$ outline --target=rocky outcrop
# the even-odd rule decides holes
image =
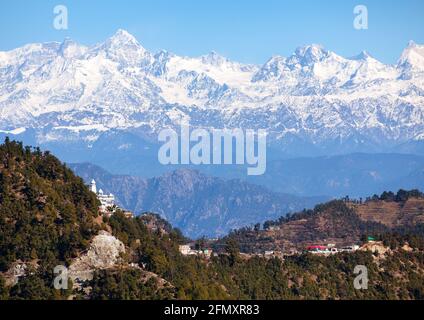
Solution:
[[[126,252],[125,245],[119,240],[106,231],[100,231],[98,235],[93,238],[88,250],[75,260],[69,267],[69,276],[75,285],[81,282],[92,279],[95,270],[104,269],[110,269],[115,267],[122,263],[123,263],[122,254]]]
[[[20,260],[17,260],[17,261],[13,263],[9,269],[4,273],[2,275],[0,274],[5,280],[6,286],[12,286],[18,283],[19,279],[22,277],[26,276],[28,267],[28,265]]]
[[[117,271],[121,267],[125,269],[137,269],[141,271],[141,282],[143,283],[147,282],[150,278],[155,278],[157,281],[158,289],[166,287],[172,287],[172,284],[167,281],[156,274],[145,270],[142,267],[135,263],[130,263],[124,259],[122,255],[126,253],[128,249],[125,246],[121,241],[106,231],[100,231],[99,234],[92,239],[89,249],[85,252],[72,263],[68,269],[68,276],[72,281],[74,289],[82,289],[86,295],[89,295],[92,289],[90,285],[81,286],[85,281],[89,281],[93,279],[95,271],[108,269],[112,272]],[[73,299],[72,295],[69,299]]]
[[[384,255],[387,253],[389,253],[393,251],[388,247],[384,246],[383,242],[381,241],[372,241],[363,245],[359,250],[364,251],[370,251],[374,253],[378,253],[379,254]]]

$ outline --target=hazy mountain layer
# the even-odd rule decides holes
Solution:
[[[94,178],[101,189],[106,192],[111,192],[115,194],[121,206],[136,213],[149,212],[159,213],[171,223],[182,230],[186,235],[192,237],[224,235],[233,229],[263,221],[276,218],[287,213],[311,207],[326,198],[322,197],[298,197],[293,195],[273,192],[263,187],[244,182],[240,180],[225,180],[220,178],[210,177],[191,170],[180,170],[168,173],[162,176],[148,179],[138,177],[113,175],[98,167],[90,164],[72,164],[71,168],[87,182]]]

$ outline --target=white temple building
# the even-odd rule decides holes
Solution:
[[[97,190],[96,182],[93,178],[90,184],[90,190],[96,194],[101,204],[100,210],[103,212],[106,212],[108,207],[114,207],[115,205],[115,198],[113,194],[112,193],[106,194],[104,193],[102,189]]]
[[[92,179],[90,186],[90,191],[91,191],[96,194],[97,194],[97,190],[96,183],[94,179]]]

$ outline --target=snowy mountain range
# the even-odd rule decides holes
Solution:
[[[365,51],[353,58],[345,58],[318,45],[311,45],[299,48],[289,57],[274,56],[261,66],[234,62],[213,52],[196,58],[178,56],[166,51],[151,54],[134,37],[124,30],[119,30],[104,42],[87,48],[68,39],[61,43],[56,42],[28,45],[6,52],[0,52],[0,133],[31,138],[38,144],[73,142],[91,147],[101,136],[113,132],[125,132],[150,142],[157,141],[157,131],[165,127],[179,127],[181,119],[190,120],[191,125],[196,127],[268,129],[270,142],[278,150],[294,154],[310,153],[315,154],[357,151],[386,151],[403,144],[421,145],[424,140],[424,46],[410,42],[395,65],[384,65]],[[124,143],[118,147],[129,147]]]

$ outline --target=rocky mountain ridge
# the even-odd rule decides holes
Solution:
[[[234,62],[214,52],[197,58],[182,57],[163,50],[155,54],[148,51],[126,30],[118,30],[112,37],[97,45],[86,47],[68,39],[61,43],[30,44],[7,52],[0,52],[0,128],[2,132],[34,140],[38,143],[77,143],[88,148],[107,132],[128,132],[143,140],[156,142],[159,129],[179,126],[182,121],[189,121],[193,127],[266,129],[273,144],[281,151],[298,154],[298,149],[333,153],[346,150],[357,151],[384,150],[406,143],[411,147],[424,138],[424,50],[422,45],[410,42],[396,65],[385,65],[365,52],[353,58],[345,58],[318,45],[301,46],[289,57],[274,56],[261,66]]]

